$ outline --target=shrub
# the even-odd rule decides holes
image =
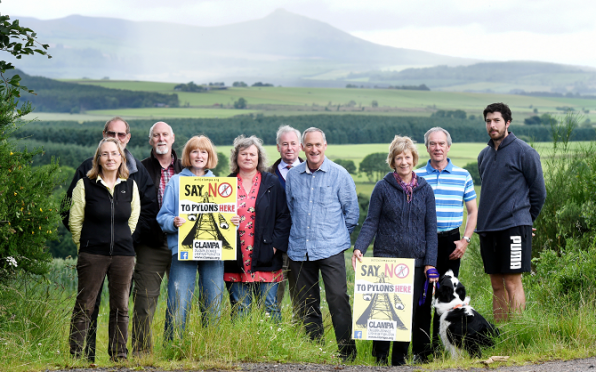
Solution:
[[[60,222],[60,203],[50,196],[56,186],[62,182],[57,172],[58,164],[52,160],[49,164],[38,167],[32,167],[32,158],[43,151],[39,149],[32,151],[25,149],[18,151],[14,142],[7,139],[23,123],[19,119],[31,111],[29,103],[17,110],[18,101],[13,90],[6,85],[0,87],[0,170],[0,194],[2,198],[0,205],[0,281],[18,270],[39,274],[47,272],[47,265],[51,258],[45,246],[46,240],[57,238],[57,228]]]
[[[534,225],[537,229],[533,247],[533,263],[536,274],[531,280],[535,286],[539,302],[546,306],[560,306],[562,302],[568,304],[579,304],[586,301],[593,301],[593,287],[596,282],[596,204],[593,200],[596,190],[596,148],[593,143],[577,151],[569,150],[568,143],[570,134],[577,123],[577,116],[568,115],[559,126],[553,127],[554,149],[553,154],[544,161],[547,198],[541,213]]]
[[[357,173],[357,169],[353,161],[352,160],[336,159],[335,158],[334,162],[339,165],[346,169],[346,172],[347,170],[349,174],[355,174]]]
[[[478,164],[477,162],[473,162],[465,165],[463,168],[469,172],[473,180],[475,186],[481,186],[481,180],[478,168]]]
[[[383,178],[386,173],[391,170],[386,162],[387,157],[387,153],[373,153],[367,155],[361,162],[359,168],[359,172],[366,175],[370,182],[376,182]]]
[[[590,239],[596,235],[596,226],[594,214],[593,197],[596,193],[596,146],[590,144],[577,150],[571,150],[568,145],[569,138],[573,129],[577,124],[576,117],[569,116],[564,119],[562,124],[553,128],[554,148],[552,154],[542,159],[547,195],[541,214],[535,222],[534,226],[537,230],[533,246],[533,257],[537,257],[542,250],[553,250],[559,254],[565,251],[567,239],[575,239],[573,243],[582,245],[583,249],[587,249]]]

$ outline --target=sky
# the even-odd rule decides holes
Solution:
[[[584,0],[503,0],[497,1],[469,0],[302,0],[50,0],[1,0],[0,13],[14,18],[25,16],[46,19],[61,18],[73,14],[126,19],[136,21],[159,21],[204,26],[217,26],[262,18],[279,8],[327,23],[360,38],[383,45],[427,51],[452,56],[492,60],[532,60],[596,67],[596,54],[593,50],[596,39],[596,2]]]

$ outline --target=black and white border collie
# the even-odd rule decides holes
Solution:
[[[481,348],[486,348],[494,346],[494,338],[499,335],[499,331],[494,325],[490,323],[470,306],[470,298],[466,296],[466,292],[465,288],[450,269],[440,280],[435,296],[434,306],[440,318],[440,335],[445,348],[449,351],[453,358],[457,358],[461,357],[463,350],[467,351],[471,357],[481,357]]]

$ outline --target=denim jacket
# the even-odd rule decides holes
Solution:
[[[292,221],[287,254],[292,261],[313,261],[327,258],[349,249],[351,245],[350,234],[357,225],[359,216],[359,206],[354,181],[344,168],[334,163],[325,157],[323,164],[315,173],[311,173],[305,162],[291,169],[286,178],[286,197]]]

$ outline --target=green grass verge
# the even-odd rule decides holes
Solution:
[[[300,327],[293,323],[291,307],[287,295],[283,303],[281,323],[272,323],[261,309],[254,309],[251,315],[237,322],[231,322],[229,303],[225,294],[221,323],[216,327],[202,327],[197,304],[194,300],[183,339],[164,344],[163,333],[166,286],[164,282],[152,328],[154,339],[154,354],[138,358],[132,358],[118,366],[133,368],[144,366],[166,369],[233,369],[235,363],[310,363],[341,364],[336,355],[337,349],[326,301],[322,301],[325,329],[325,343],[311,343]],[[21,280],[0,287],[0,370],[23,371],[50,369],[87,368],[90,363],[70,358],[68,346],[68,327],[75,294],[76,273],[73,260],[56,260],[48,281]],[[555,309],[547,304],[537,302],[533,295],[534,288],[530,276],[526,275],[524,281],[528,303],[526,313],[498,326],[502,334],[494,348],[483,351],[483,360],[492,355],[510,355],[507,365],[519,365],[557,359],[585,358],[596,355],[596,322],[594,298]],[[483,272],[478,249],[478,240],[475,236],[462,263],[461,278],[477,311],[492,321],[492,295],[488,278]],[[107,354],[107,327],[109,315],[107,296],[105,295],[100,312],[96,363],[98,368],[114,367]],[[466,357],[455,362],[447,355],[441,355],[430,364],[417,366],[422,369],[465,368],[479,367],[479,360]],[[358,355],[354,365],[374,365],[370,341],[357,341]],[[347,267],[348,292],[353,293],[354,274],[350,265],[351,249],[345,252]]]

